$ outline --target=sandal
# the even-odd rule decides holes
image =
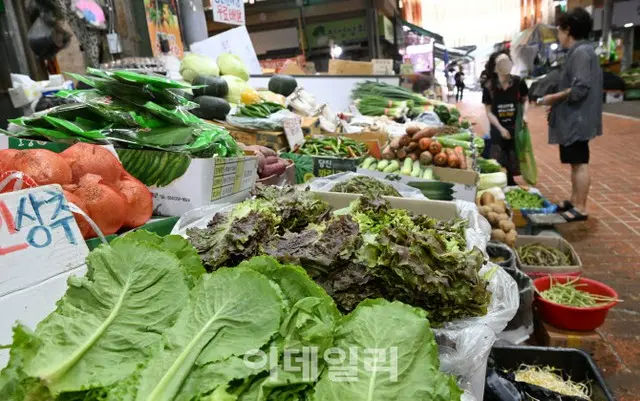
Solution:
[[[571,222],[584,221],[588,219],[588,215],[582,213],[573,207],[572,209],[561,213],[559,214],[563,217],[567,223]]]
[[[558,211],[562,212],[569,211],[574,208],[573,204],[569,200],[565,200],[558,203]]]

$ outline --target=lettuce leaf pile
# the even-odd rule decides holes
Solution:
[[[58,301],[56,310],[43,320],[33,332],[19,324],[15,325],[9,364],[0,374],[0,399],[7,401],[316,401],[344,399],[347,394],[350,401],[415,400],[458,401],[461,393],[453,377],[440,373],[437,346],[424,311],[399,303],[380,299],[363,302],[349,315],[343,316],[330,296],[299,266],[283,264],[268,256],[260,256],[242,262],[234,268],[218,268],[214,273],[205,273],[194,248],[183,238],[175,236],[160,237],[144,232],[135,232],[92,251],[87,260],[88,271],[84,277],[71,277],[66,294]],[[350,368],[355,379],[347,383],[335,382],[332,378],[336,369]],[[337,352],[356,353],[358,358],[349,364],[330,356]],[[261,353],[266,356],[261,363],[253,358]],[[313,358],[300,358],[307,351]],[[378,355],[385,352],[386,364]]]
[[[406,210],[392,208],[384,198],[365,196],[355,201],[347,208],[331,212],[328,204],[309,191],[297,191],[293,188],[259,187],[253,199],[242,202],[232,210],[215,215],[206,229],[190,229],[187,234],[209,270],[214,270],[221,266],[235,266],[243,260],[259,255],[269,255],[284,263],[293,263],[304,267],[310,276],[332,296],[341,311],[350,312],[361,302],[369,298],[381,298],[400,301],[424,309],[431,323],[436,327],[453,320],[486,314],[491,295],[487,283],[478,273],[485,261],[482,252],[476,248],[468,250],[465,238],[466,219],[443,221],[423,215],[413,214]]]

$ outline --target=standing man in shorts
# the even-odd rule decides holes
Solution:
[[[558,18],[558,37],[560,45],[568,50],[558,85],[558,92],[542,97],[542,104],[551,106],[549,117],[549,144],[559,144],[561,163],[571,165],[571,174],[572,192],[571,199],[563,201],[559,205],[562,215],[567,222],[587,220],[588,216],[586,206],[590,184],[590,176],[588,168],[589,158],[589,141],[602,134],[602,109],[603,75],[594,46],[586,40],[593,29],[593,20],[588,12],[582,8],[576,8]]]

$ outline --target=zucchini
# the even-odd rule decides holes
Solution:
[[[385,159],[386,160],[382,160],[378,163],[377,168],[380,171],[384,171],[384,170],[390,163],[390,161]]]
[[[400,170],[400,174],[407,175],[411,175],[412,171],[413,162],[411,158],[408,157],[404,160],[402,169]]]
[[[396,171],[400,168],[400,164],[398,160],[392,160],[387,167],[385,167],[382,171],[386,173],[392,173]]]

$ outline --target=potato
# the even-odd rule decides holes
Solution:
[[[506,236],[505,232],[499,229],[493,229],[491,232],[491,240],[497,241],[500,242],[505,243],[506,237]]]
[[[514,228],[506,234],[505,239],[505,244],[512,248],[516,246],[515,245],[517,238],[517,233]]]
[[[496,213],[492,211],[488,213],[486,217],[490,224],[493,226],[497,225],[499,221],[498,216],[500,216]]]
[[[490,206],[480,206],[479,209],[480,214],[485,217],[487,217],[490,212],[492,212],[492,210]]]
[[[506,233],[510,232],[510,231],[515,229],[515,226],[513,222],[509,220],[500,220],[499,223],[499,227]]]
[[[504,206],[496,202],[496,203],[491,204],[491,207],[493,211],[499,214],[506,213],[506,210]]]
[[[499,214],[498,215],[498,221],[507,220],[511,220],[507,214],[505,213],[501,213]]]
[[[495,201],[494,195],[489,192],[484,192],[481,197],[481,205],[489,205],[494,203]]]
[[[507,208],[506,204],[504,200],[496,200],[494,203],[501,206],[506,212]]]

